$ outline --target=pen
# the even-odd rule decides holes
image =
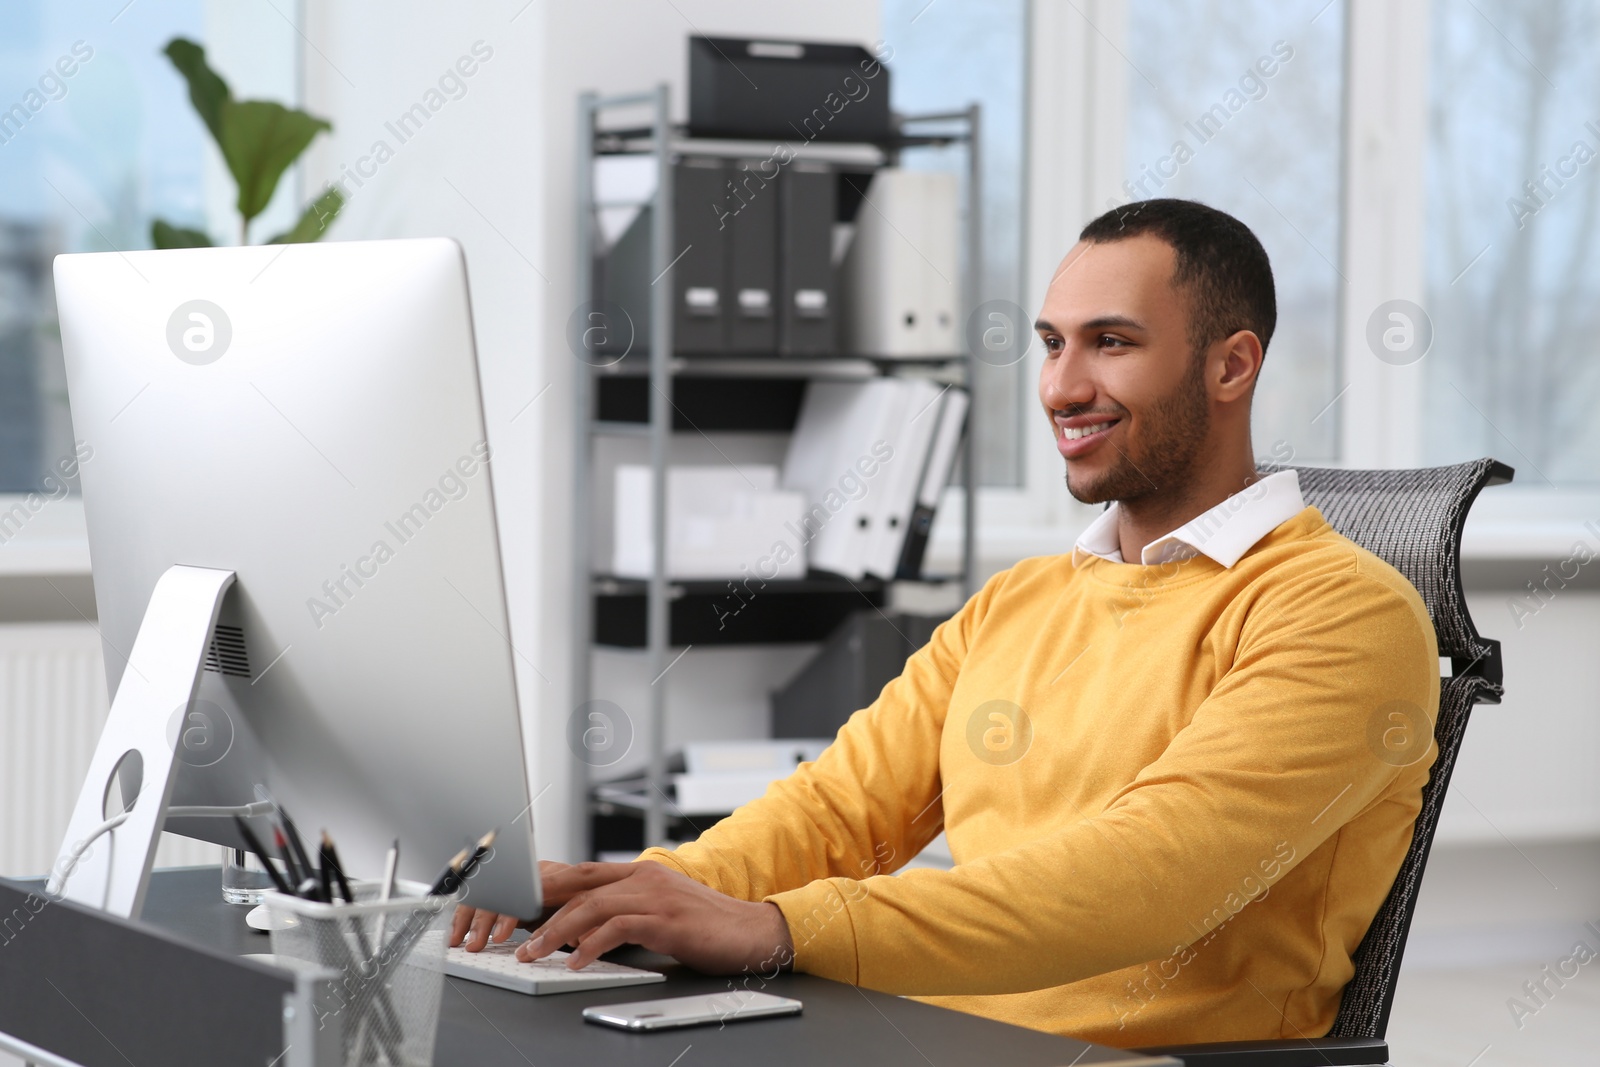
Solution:
[[[356,903],[355,899],[330,835],[324,829],[322,837],[322,862],[325,869],[330,870],[336,886],[347,903]]]
[[[333,903],[333,883],[332,870],[333,864],[328,852],[328,838],[324,832],[323,841],[319,849],[317,882],[316,889],[323,903]]]
[[[292,852],[281,829],[274,826],[274,844],[283,862],[288,873],[288,881],[295,887],[290,891],[298,896],[298,888],[303,880],[303,876],[296,863]]]
[[[286,838],[300,867],[302,880],[308,878],[314,879],[316,874],[307,851],[293,821],[282,807],[278,804],[277,811]]]
[[[242,817],[235,815],[234,820],[241,835],[250,851],[254,853],[268,873],[276,888],[285,895],[293,895],[292,889],[273,863],[259,840]]]

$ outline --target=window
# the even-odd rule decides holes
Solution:
[[[1278,319],[1253,405],[1253,439],[1258,457],[1299,462],[1329,462],[1337,457],[1337,419],[1327,408],[1339,391],[1335,345],[1340,287],[1339,225],[1343,4],[1324,0],[1134,0],[1129,6],[1124,68],[1128,86],[1124,180],[1117,202],[1158,197],[1194,198],[1239,217],[1257,234],[1271,258],[1277,289]]]
[[[1027,0],[973,0],[960,4],[940,4],[922,0],[883,0],[881,33],[889,49],[892,106],[900,113],[934,113],[961,109],[976,101],[981,107],[982,262],[979,277],[980,299],[1022,300],[1022,195],[1026,148],[1025,112]],[[1015,486],[1022,480],[1021,427],[1033,408],[1027,361],[1004,367],[979,362],[974,377],[976,440],[980,485]],[[903,157],[904,166],[966,173],[965,148],[912,150]]]
[[[192,116],[182,84],[158,50],[176,33],[201,38],[201,0],[158,0],[118,13],[116,4],[11,3],[0,7],[0,493],[55,488],[46,478],[73,449],[50,271],[55,253],[146,247],[151,216],[194,220],[201,215],[202,128]]]
[[[231,218],[233,191],[218,154],[188,100],[186,85],[161,52],[171,38],[182,35],[206,45],[212,61],[240,97],[293,98],[296,31],[271,5],[249,5],[250,11],[193,0],[13,0],[0,6],[0,494],[60,489],[51,476],[74,451],[51,281],[51,261],[57,253],[148,248],[153,217],[230,236],[232,223],[208,224],[208,217]],[[279,215],[293,216],[294,181],[284,181],[262,224],[263,233]]]
[[[1593,106],[1600,93],[1600,53],[1595,46],[1600,19],[1592,3],[1437,0],[1432,4],[1429,138],[1427,146],[1426,309],[1433,327],[1433,344],[1422,362],[1425,375],[1422,450],[1425,463],[1450,463],[1492,454],[1519,468],[1518,481],[1526,486],[1567,486],[1600,480],[1600,423],[1592,416],[1600,397],[1600,364],[1594,346],[1600,315],[1600,115]]]

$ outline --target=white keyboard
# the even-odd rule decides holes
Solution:
[[[447,975],[531,995],[541,995],[663,982],[664,974],[598,960],[579,970],[570,970],[565,963],[570,953],[558,950],[543,959],[530,963],[518,961],[514,954],[520,941],[487,945],[481,952],[473,953],[460,946],[446,950],[445,971]]]

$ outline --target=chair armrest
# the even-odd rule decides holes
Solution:
[[[1385,1040],[1376,1038],[1316,1038],[1309,1039],[1207,1043],[1135,1049],[1139,1053],[1177,1057],[1188,1067],[1381,1067],[1388,1062],[1389,1050]]]

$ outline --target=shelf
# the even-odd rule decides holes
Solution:
[[[648,422],[643,420],[635,421],[601,420],[592,423],[592,429],[595,434],[601,435],[637,437],[647,437],[650,432],[650,426]]]
[[[926,147],[940,147],[967,142],[968,133],[951,131],[920,134],[899,134],[877,141],[793,140],[789,131],[762,138],[695,137],[689,134],[686,126],[674,126],[670,135],[668,149],[674,153],[739,157],[768,157],[777,152],[780,143],[792,154],[792,158],[854,164],[881,165],[890,154],[907,149]],[[595,155],[629,155],[654,153],[654,131],[652,125],[595,130],[594,149]],[[957,122],[965,119],[961,114],[905,117],[902,122]]]
[[[603,814],[624,814],[641,819],[650,808],[650,792],[648,779],[642,777],[595,785],[592,792],[592,805]],[[669,784],[666,788],[671,805],[671,813],[676,817],[695,820],[699,822],[714,822],[731,814],[731,810],[712,811],[684,809],[677,804],[674,787]]]
[[[721,138],[689,136],[684,126],[674,128],[668,139],[668,153],[766,159],[777,155],[781,143],[792,159],[874,166],[882,165],[891,146],[915,147],[901,144],[900,138],[880,144],[875,142],[798,140],[789,135],[772,138]],[[650,154],[655,152],[654,129],[651,125],[595,131],[594,152],[597,156]]]
[[[678,354],[670,359],[669,370],[672,374],[702,377],[806,379],[840,379],[851,380],[871,378],[893,368],[915,368],[944,369],[964,363],[968,357],[962,353],[913,357],[884,357],[842,354],[820,357],[765,355],[743,356]],[[601,381],[609,377],[644,377],[649,375],[648,355],[639,351],[597,368]]]
[[[645,826],[652,804],[652,796],[647,777],[596,785],[591,789],[588,810],[593,854],[609,851],[641,852],[646,846]],[[730,813],[685,811],[676,804],[673,787],[669,783],[665,788],[664,835],[670,843],[680,843],[694,840],[703,832]]]
[[[807,384],[821,377],[862,380],[876,376],[877,367],[867,360],[743,360],[730,367],[730,361],[681,361],[691,365],[675,371],[671,387],[672,431],[791,432],[796,424]],[[596,377],[595,433],[624,435],[640,433],[649,422],[651,389],[648,377],[630,373],[610,373]],[[897,366],[929,367],[895,360]]]
[[[753,592],[747,591],[742,579],[678,581],[669,584],[669,644],[676,647],[822,642],[852,613],[866,607],[883,607],[888,601],[888,583],[872,578],[857,580],[821,576],[807,579],[770,581],[763,586],[752,578]],[[602,577],[595,580],[594,611],[594,639],[597,644],[620,648],[646,648],[647,581]]]

